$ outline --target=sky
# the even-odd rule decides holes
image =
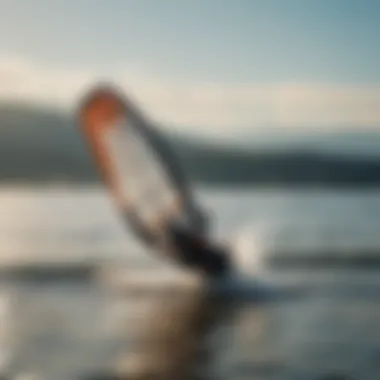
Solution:
[[[208,130],[223,133],[272,127],[285,129],[300,128],[307,130],[324,129],[331,130],[351,128],[372,129],[380,126],[380,1],[375,0],[17,0],[0,0],[0,99],[9,100],[20,99],[72,108],[83,93],[99,80],[109,80],[120,86],[146,110],[152,118],[163,124],[191,130]]]

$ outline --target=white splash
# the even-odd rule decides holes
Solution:
[[[265,271],[265,264],[264,260],[265,248],[263,238],[263,234],[251,226],[249,226],[237,232],[231,242],[231,247],[232,261],[235,267],[235,271],[239,274],[245,277],[255,277],[262,276]]]

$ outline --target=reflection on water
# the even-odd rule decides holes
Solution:
[[[200,350],[207,331],[207,327],[211,325],[211,312],[215,312],[215,308],[211,307],[207,301],[203,292],[199,288],[184,292],[176,292],[170,296],[159,297],[155,299],[144,300],[139,297],[138,303],[144,302],[145,306],[138,315],[138,324],[132,325],[127,320],[123,330],[128,330],[132,341],[129,349],[123,352],[118,362],[118,370],[128,378],[138,379],[155,378],[176,379],[181,378],[194,378],[196,360],[201,354]],[[204,351],[202,354],[205,360],[208,353]]]
[[[292,300],[282,299],[266,302],[237,303],[231,299],[215,298],[203,291],[203,286],[173,278],[171,287],[160,288],[160,284],[149,282],[147,288],[130,289],[97,281],[54,281],[40,283],[28,280],[3,283],[1,319],[3,326],[1,339],[2,367],[9,378],[17,378],[22,374],[32,374],[42,379],[94,379],[101,374],[107,378],[146,379],[247,379],[260,380],[265,379],[328,380],[333,373],[343,373],[349,379],[375,379],[380,375],[379,357],[380,353],[380,305],[378,298],[354,291],[363,283],[363,275],[340,273],[321,293],[319,285],[325,283],[324,274],[314,281],[315,291],[304,297]],[[378,273],[372,273],[371,288],[380,295],[380,284]],[[350,291],[345,293],[338,291],[341,285],[350,282]]]
[[[269,301],[237,302],[235,298],[216,298],[205,292],[206,284],[198,279],[154,258],[125,233],[105,195],[97,189],[33,191],[7,189],[0,193],[0,255],[1,259],[0,284],[0,374],[10,379],[34,378],[54,380],[123,378],[253,380],[321,380],[336,379],[363,380],[380,378],[380,283],[378,269],[337,267],[330,269],[324,267],[279,271],[275,275],[266,267],[265,276],[273,275],[279,282],[308,290],[307,297],[292,299],[279,298]],[[221,236],[239,230],[240,223],[250,225],[239,238],[248,239],[242,246],[246,250],[265,250],[274,235],[278,245],[292,243],[300,249],[311,245],[321,252],[326,244],[324,234],[329,231],[336,246],[357,244],[350,254],[357,254],[370,244],[376,248],[375,228],[380,220],[380,194],[261,194],[256,192],[251,194],[200,194],[201,198],[218,217],[215,234]],[[294,242],[300,231],[298,225],[305,231],[298,243]],[[339,239],[334,235],[340,225],[344,225]],[[313,223],[302,223],[308,216],[313,215]],[[245,265],[257,265],[256,261],[244,260]],[[251,273],[249,268],[244,268],[246,277]]]

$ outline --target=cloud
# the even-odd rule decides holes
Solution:
[[[41,64],[23,59],[0,56],[0,100],[20,100],[38,102],[45,104],[66,107],[73,107],[80,97],[98,80],[110,80],[116,83],[135,99],[154,119],[163,124],[208,130],[215,130],[227,132],[238,129],[271,127],[284,128],[320,128],[331,129],[352,127],[361,128],[380,128],[380,85],[331,85],[286,83],[282,84],[257,84],[253,83],[237,84],[184,82],[174,82],[164,81],[159,78],[152,78],[135,68],[129,67],[113,68],[108,71],[100,72],[93,68],[75,69],[47,67]]]

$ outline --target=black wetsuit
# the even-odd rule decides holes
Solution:
[[[216,277],[225,275],[230,269],[230,262],[227,254],[223,249],[212,244],[209,241],[198,236],[193,235],[185,230],[177,228],[172,228],[171,234],[172,238],[172,242],[177,250],[182,264],[192,268],[197,269],[210,276]]]

